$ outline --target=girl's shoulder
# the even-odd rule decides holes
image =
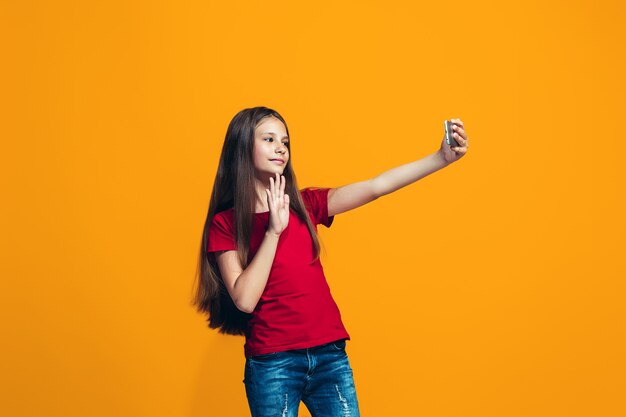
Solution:
[[[333,217],[328,218],[328,193],[331,188],[325,187],[308,187],[301,190],[300,191],[304,205],[308,211],[314,224],[323,224],[328,228],[332,223]]]
[[[330,187],[325,187],[309,186],[311,187],[306,187],[299,190],[301,194],[302,195],[313,196],[326,194],[330,189]]]
[[[327,198],[330,188],[326,187],[307,187],[299,190],[302,197],[305,203],[305,204],[309,205],[317,203],[326,203]]]
[[[233,208],[229,208],[227,209],[226,209],[216,213],[213,218],[212,223],[216,223],[230,225],[233,223],[234,215],[234,210]]]

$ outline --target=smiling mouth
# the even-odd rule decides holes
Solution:
[[[281,164],[284,164],[284,161],[279,159],[271,159],[270,161],[283,165]]]

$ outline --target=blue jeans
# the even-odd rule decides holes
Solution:
[[[244,383],[252,417],[297,417],[300,401],[303,401],[313,417],[338,417],[343,416],[360,417],[352,371],[346,352],[346,340],[341,340],[310,348],[290,350],[248,357],[245,364]]]

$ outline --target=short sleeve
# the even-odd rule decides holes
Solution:
[[[207,252],[212,252],[228,250],[237,250],[234,234],[233,219],[225,215],[225,212],[220,212],[215,215],[211,224],[208,235]]]
[[[334,220],[334,216],[328,216],[328,203],[327,199],[330,188],[305,188],[300,191],[305,205],[311,215],[314,224],[322,224],[327,227],[330,227]]]

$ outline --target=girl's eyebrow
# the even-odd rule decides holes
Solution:
[[[273,132],[264,132],[261,134],[267,134],[274,135],[276,136],[277,134]],[[289,137],[288,136],[284,136],[283,139],[289,139]]]

